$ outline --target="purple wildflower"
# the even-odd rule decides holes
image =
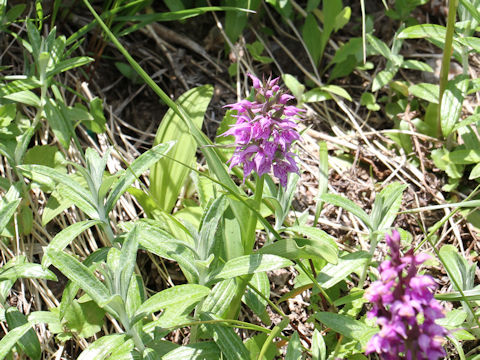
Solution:
[[[429,256],[423,254],[415,255],[412,248],[402,256],[400,250],[400,234],[394,229],[392,236],[386,235],[386,241],[390,249],[391,259],[383,262],[380,266],[380,280],[373,282],[365,294],[366,299],[373,303],[373,308],[366,316],[370,318],[377,317],[376,321],[380,328],[380,332],[372,337],[367,345],[366,354],[377,352],[381,359],[387,360],[402,359],[435,360],[445,356],[445,352],[441,345],[442,339],[447,333],[445,329],[435,323],[435,319],[444,317],[441,305],[432,295],[437,286],[431,276],[417,274],[418,268]]]
[[[295,120],[300,120],[302,110],[294,106],[286,104],[293,96],[284,92],[278,84],[279,78],[263,80],[263,82],[249,73],[255,92],[255,101],[244,100],[225,106],[237,111],[237,123],[220,136],[234,135],[236,147],[233,157],[229,160],[230,168],[243,164],[244,182],[253,170],[260,176],[270,173],[273,168],[273,175],[278,178],[282,186],[286,186],[288,173],[292,172],[297,173],[299,171],[294,158],[295,154],[289,150],[293,142],[300,139],[296,126]]]

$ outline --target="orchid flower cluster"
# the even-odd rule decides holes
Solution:
[[[253,75],[248,74],[252,81],[255,93],[254,101],[244,100],[225,106],[237,111],[237,123],[220,136],[234,135],[236,147],[233,157],[229,160],[231,170],[235,166],[243,164],[244,181],[254,170],[260,178],[264,174],[268,173],[273,169],[274,176],[278,178],[284,188],[287,184],[287,177],[289,172],[298,173],[298,168],[294,158],[295,154],[290,150],[293,141],[300,139],[295,120],[300,120],[303,110],[291,105],[287,105],[288,101],[295,97],[286,93],[278,84],[279,78],[263,80],[263,82]]]
[[[370,318],[377,317],[376,321],[380,328],[380,332],[372,337],[367,346],[366,354],[377,352],[382,359],[388,360],[401,359],[435,360],[446,355],[441,345],[442,339],[447,333],[445,329],[435,323],[436,319],[444,317],[441,305],[433,296],[436,285],[432,277],[417,274],[418,268],[429,256],[425,254],[413,255],[415,250],[411,249],[402,256],[400,249],[400,235],[395,229],[390,236],[386,235],[386,241],[390,249],[391,259],[383,262],[380,266],[380,279],[371,284],[365,295],[366,299],[373,303],[373,309],[366,315]]]

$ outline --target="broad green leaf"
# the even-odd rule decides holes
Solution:
[[[84,220],[71,225],[64,229],[55,236],[48,245],[45,249],[44,254],[45,254],[42,260],[42,266],[47,267],[51,264],[49,260],[48,252],[52,250],[57,251],[61,251],[67,246],[78,236],[83,232],[89,228],[102,222],[98,220]]]
[[[291,337],[288,343],[287,351],[286,353],[285,360],[301,360],[302,358],[302,347],[299,336],[297,331],[295,331]]]
[[[103,336],[88,346],[80,355],[76,360],[100,360],[107,359],[112,352],[121,345],[128,339],[126,334],[115,334]]]
[[[381,70],[375,77],[372,83],[372,92],[375,92],[379,90],[389,83],[393,78],[396,72],[396,70]]]
[[[174,144],[172,141],[164,144],[159,144],[153,147],[141,155],[126,169],[124,174],[115,182],[109,195],[106,201],[105,208],[106,213],[109,213],[113,208],[115,204],[120,197],[135,180],[144,172],[167,153],[171,149]]]
[[[165,231],[143,224],[139,224],[139,242],[142,247],[158,256],[178,262],[178,263],[184,272],[187,278],[191,280],[191,282],[197,282],[199,274],[194,265],[194,261],[197,257],[193,249],[185,242],[176,239]]]
[[[21,199],[16,199],[18,200],[11,201],[7,203],[2,205],[0,209],[0,234],[8,224],[10,221],[11,217],[12,217],[21,201]]]
[[[319,61],[321,57],[321,44],[319,40],[321,37],[321,32],[318,25],[317,21],[315,17],[312,13],[309,13],[305,19],[305,23],[302,30],[302,36],[306,46],[309,52],[312,57],[315,66],[318,66]]]
[[[266,299],[270,299],[270,283],[268,277],[266,273],[255,273],[249,283],[262,293],[264,297],[261,296],[254,291],[249,286],[243,296],[242,301],[256,314],[263,320],[262,316],[264,315],[265,310],[267,303]],[[267,323],[270,319],[267,317]]]
[[[168,157],[161,159],[152,166],[150,177],[150,190],[153,197],[157,202],[161,208],[167,212],[171,212],[177,200],[182,187],[190,169],[182,165],[182,163],[192,166],[195,160],[195,153],[197,149],[197,145],[187,126],[177,114],[170,108],[162,121],[157,131],[155,138],[154,144],[166,143],[170,141],[176,141],[169,152]],[[181,105],[185,110],[195,126],[199,129],[201,128],[207,107],[211,100],[213,93],[213,88],[210,84],[189,90],[177,100],[177,104]]]
[[[3,269],[0,268],[0,281],[8,279],[14,281],[19,278],[37,278],[57,281],[57,278],[54,273],[39,264],[29,263],[22,263],[24,264],[19,264]]]
[[[79,337],[87,338],[92,336],[99,332],[104,323],[105,311],[98,306],[94,301],[80,302],[78,300],[74,300],[66,309],[62,323],[68,330],[77,333]]]
[[[376,37],[370,34],[366,34],[367,39],[369,43],[376,52],[384,57],[388,60],[391,56],[392,55],[391,51],[385,43]]]
[[[402,30],[397,36],[400,39],[408,39],[427,38],[431,38],[440,41],[444,40],[446,35],[446,28],[443,26],[432,24],[422,24],[418,25],[414,25]]]
[[[240,338],[231,327],[229,327],[219,324],[204,324],[208,332],[212,335],[215,342],[218,346],[226,359],[231,360],[243,360],[250,359],[250,354]],[[219,318],[207,313],[200,314],[200,319],[204,321],[213,320],[219,320]]]
[[[263,272],[290,266],[294,264],[289,260],[275,255],[263,254],[255,254],[251,255],[246,255],[227,261],[221,269],[210,275],[210,278],[208,282],[210,284],[226,279],[249,274],[253,274],[257,272]]]
[[[435,298],[439,300],[446,301],[479,301],[480,299],[480,288],[477,287],[477,288],[469,290],[464,290],[463,292],[464,296],[463,298],[460,292],[453,292],[438,294],[435,295]]]
[[[469,180],[472,180],[477,178],[480,177],[480,163],[477,163],[471,171],[470,175],[469,176]]]
[[[167,289],[157,293],[148,299],[138,308],[132,321],[132,325],[137,321],[142,318],[160,310],[170,307],[183,307],[184,309],[198,302],[210,293],[210,289],[202,285],[190,284],[185,284],[183,285],[178,285]]]
[[[468,86],[469,80],[467,76],[458,76],[453,80],[448,81],[445,91],[442,98],[442,102],[440,107],[441,121],[442,132],[445,137],[451,134],[456,124],[460,117],[463,103]]]
[[[409,92],[410,94],[431,103],[438,104],[439,100],[439,86],[437,85],[426,83],[419,83],[409,86]]]
[[[431,66],[426,63],[416,60],[404,60],[401,66],[403,68],[415,70],[430,72],[434,72]]]
[[[200,260],[206,260],[212,253],[212,248],[215,242],[215,234],[219,225],[219,223],[226,209],[227,204],[225,196],[221,196],[216,198],[206,210],[206,214],[202,220],[201,227],[199,235],[199,244],[197,244],[197,250]]]
[[[443,158],[447,161],[457,164],[476,164],[480,163],[480,149],[462,149],[460,150],[455,150],[446,154]]]
[[[323,2],[323,30],[322,34],[320,38],[320,53],[323,55],[324,50],[327,44],[331,34],[335,30],[338,21],[337,18],[344,8],[341,0],[329,0]]]
[[[317,88],[312,89],[303,94],[301,101],[309,103],[316,102],[321,102],[323,101],[332,99],[332,96],[326,91],[321,87],[317,87]]]
[[[339,86],[335,85],[325,85],[320,88],[328,93],[337,95],[342,97],[350,101],[352,101],[352,99],[351,97],[345,89]]]
[[[4,96],[4,98],[24,104],[32,106],[39,107],[41,106],[41,101],[39,97],[33,92],[29,90],[24,90],[26,91],[21,91],[17,92],[7,95]]]
[[[90,193],[75,181],[73,179],[57,170],[41,165],[23,165],[16,167],[21,170],[23,175],[35,181],[39,181],[41,183],[47,183],[52,180],[65,186],[63,195],[73,199],[76,206],[93,218],[99,217],[96,210],[95,203]]]
[[[345,26],[349,21],[351,16],[351,9],[349,6],[345,6],[340,13],[338,13],[335,19],[334,26],[334,30],[335,32],[339,30]]]
[[[25,79],[17,80],[12,81],[7,84],[0,87],[0,98],[4,97],[8,95],[20,92],[34,89],[40,87],[40,83],[38,79],[33,77],[30,77]]]
[[[29,322],[25,324],[20,326],[10,331],[0,339],[0,359],[5,359],[9,352],[20,339],[30,330],[32,326]]]
[[[326,261],[330,263],[336,264],[338,259],[338,249],[337,245],[335,241],[332,237],[322,230],[317,228],[305,226],[293,226],[285,229],[285,231],[297,233],[307,237],[315,243],[309,243],[305,242],[305,244],[309,244],[311,246],[316,246],[317,250]],[[303,246],[302,239],[295,239],[298,245]]]
[[[69,145],[73,132],[73,125],[70,120],[65,118],[60,110],[60,106],[52,99],[48,99],[44,107],[45,111],[45,115],[55,135],[58,139],[61,144],[65,149],[69,149]]]
[[[355,252],[340,256],[336,265],[331,264],[327,264],[321,271],[317,276],[317,280],[324,289],[327,289],[333,286],[339,282],[347,278],[350,274],[354,272],[358,274],[369,260],[369,256],[367,252],[361,251]]]
[[[228,279],[219,282],[215,285],[203,302],[201,309],[202,312],[207,312],[221,315],[225,313],[229,308],[231,302],[235,295],[235,291],[236,287],[234,279]]]
[[[315,329],[312,336],[312,346],[311,350],[312,354],[312,360],[326,360],[326,346],[323,337],[320,332],[316,329]]]
[[[363,222],[369,229],[372,229],[372,225],[369,217],[367,213],[358,205],[349,199],[339,195],[333,194],[327,194],[329,193],[321,195],[321,200],[334,205],[342,208],[350,212]]]
[[[368,326],[364,322],[354,319],[350,316],[327,312],[317,312],[314,316],[316,319],[332,330],[348,338],[359,341],[363,349],[369,340],[378,330],[377,328]]]
[[[110,295],[108,290],[104,284],[98,280],[92,272],[84,265],[77,260],[72,256],[63,252],[54,250],[50,250],[48,254],[51,263],[65,275],[70,280],[85,291],[98,305],[105,308],[110,311],[113,310],[108,306],[104,306],[110,302]]]
[[[287,87],[296,98],[299,102],[301,98],[302,100],[302,96],[305,90],[305,86],[298,81],[295,77],[289,74],[283,74],[282,77],[283,82],[284,82]]]
[[[445,266],[448,275],[452,282],[453,287],[457,291],[461,290],[464,291],[472,289],[474,284],[476,264],[468,264],[467,260],[462,257],[458,252],[456,248],[452,245],[444,245],[440,250],[440,255],[444,266]],[[460,285],[460,289],[457,288],[456,284]]]
[[[18,343],[24,352],[33,360],[39,360],[41,357],[41,350],[40,343],[38,339],[37,335],[34,329],[30,328],[18,341]],[[7,309],[5,313],[6,320],[8,324],[9,329],[18,328],[28,323],[26,316],[20,312],[17,308],[13,307]]]

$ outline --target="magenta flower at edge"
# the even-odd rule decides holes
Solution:
[[[366,316],[370,318],[376,317],[376,321],[380,328],[380,332],[372,337],[367,346],[366,353],[378,353],[381,359],[388,360],[404,359],[427,360],[436,360],[445,356],[445,352],[442,346],[442,338],[448,333],[445,329],[435,323],[436,319],[444,317],[443,310],[440,304],[433,296],[436,285],[432,277],[418,274],[418,268],[429,256],[424,254],[414,255],[414,250],[410,249],[403,256],[400,251],[400,234],[394,229],[392,236],[386,235],[386,241],[390,249],[390,260],[383,261],[380,267],[380,279],[372,283],[370,287],[365,294],[365,298],[373,304],[372,310]]]
[[[298,173],[298,168],[294,158],[295,154],[290,151],[293,142],[300,139],[296,126],[296,120],[300,120],[303,110],[291,105],[287,105],[288,101],[295,97],[286,93],[278,84],[279,78],[264,80],[263,82],[253,75],[248,74],[252,81],[255,93],[254,101],[244,100],[225,106],[237,111],[236,117],[238,122],[220,136],[234,135],[236,147],[233,157],[229,160],[230,169],[238,165],[243,165],[244,181],[254,171],[260,176],[272,172],[279,180],[281,185],[285,187],[287,183],[287,177],[290,172]]]

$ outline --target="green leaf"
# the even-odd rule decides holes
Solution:
[[[17,92],[7,95],[3,96],[4,98],[24,104],[32,106],[39,107],[41,106],[41,101],[39,97],[33,92],[29,90],[24,90],[26,91],[21,91]]]
[[[120,292],[121,297],[126,300],[128,290],[132,276],[136,263],[137,252],[139,244],[138,239],[139,230],[135,225],[134,228],[129,232],[127,237],[122,246],[119,260],[121,265],[117,271],[114,276],[116,283],[116,287]]]
[[[20,326],[10,331],[0,339],[0,359],[5,359],[9,352],[20,339],[30,330],[32,325],[29,323]]]
[[[261,296],[254,291],[249,287],[243,296],[242,301],[256,314],[261,318],[264,314],[267,303],[266,299],[270,299],[270,283],[268,277],[266,273],[255,273],[249,283],[262,293],[264,297]],[[268,317],[267,324],[268,324],[269,319]]]
[[[402,30],[397,36],[400,39],[408,39],[427,38],[431,38],[440,41],[444,40],[446,35],[446,28],[443,26],[432,24],[423,24],[419,25],[414,25]]]
[[[81,57],[76,57],[67,59],[60,62],[56,64],[55,65],[54,69],[48,72],[47,72],[46,76],[49,77],[54,76],[62,72],[64,72],[72,69],[78,67],[85,65],[93,61],[94,61],[94,59],[89,57],[83,56]]]
[[[469,290],[464,290],[463,292],[464,296],[462,296],[460,292],[453,292],[438,294],[435,295],[435,298],[439,300],[446,301],[479,301],[480,299],[480,288],[477,288]]]
[[[235,295],[235,291],[236,287],[234,279],[226,279],[228,280],[221,281],[216,284],[215,285],[209,294],[202,303],[201,312],[208,312],[220,315],[225,313],[230,307],[230,304]]]
[[[477,178],[480,177],[480,163],[477,163],[471,171],[470,175],[469,176],[469,180],[472,180]]]
[[[351,9],[349,6],[345,6],[340,13],[336,16],[334,24],[334,31],[336,32],[342,28],[349,22],[351,15]]]
[[[215,242],[215,234],[219,225],[219,221],[220,221],[226,209],[227,204],[225,196],[220,196],[213,201],[206,211],[206,213],[202,221],[199,237],[199,242],[197,245],[197,250],[200,260],[206,260],[212,253],[212,248]]]
[[[377,328],[371,327],[360,321],[354,319],[350,316],[327,312],[318,312],[313,316],[327,327],[348,338],[359,341],[363,349],[370,339],[378,330]]]
[[[169,142],[165,144],[159,144],[153,147],[141,155],[126,169],[124,174],[115,182],[105,204],[105,210],[107,214],[112,210],[115,204],[120,197],[135,180],[144,172],[156,162],[162,158],[172,147],[175,143]]]
[[[441,121],[442,132],[445,137],[451,134],[456,124],[460,117],[463,103],[468,86],[469,80],[467,76],[458,76],[453,80],[448,81],[445,91],[442,98],[442,102],[440,107]]]
[[[41,357],[41,350],[40,343],[38,339],[37,335],[34,329],[30,328],[18,341],[18,343],[27,356],[28,356],[33,360],[39,360]],[[13,307],[7,309],[5,313],[6,320],[10,329],[18,328],[28,323],[26,316],[20,312],[17,308]]]
[[[393,78],[396,72],[396,70],[381,70],[375,77],[372,83],[372,92],[375,92],[379,90],[389,83]]]
[[[342,196],[334,194],[324,194],[321,196],[321,200],[334,205],[342,208],[350,212],[363,222],[369,229],[372,229],[372,225],[370,221],[369,215],[358,205],[352,201]]]
[[[243,360],[250,359],[250,355],[247,349],[240,338],[231,327],[227,327],[223,325],[217,324],[205,324],[205,326],[212,335],[215,342],[221,350],[226,359],[231,360]],[[202,313],[199,318],[203,321],[216,320],[220,319],[211,314]]]
[[[439,86],[437,85],[426,83],[419,83],[410,86],[408,90],[410,94],[431,103],[438,104],[439,100]]]
[[[0,280],[11,280],[15,281],[19,278],[36,278],[57,281],[57,278],[55,274],[49,270],[38,264],[30,263],[22,263],[6,268],[0,269]]]
[[[0,232],[1,234],[6,226],[7,226],[21,201],[21,199],[16,199],[18,200],[14,200],[2,205],[0,209]]]
[[[298,101],[303,98],[302,97],[303,94],[305,90],[305,86],[298,81],[295,77],[289,74],[283,74],[282,77],[283,82],[284,82],[287,87],[296,98]]]
[[[60,110],[61,107],[52,99],[48,99],[46,103],[44,108],[46,117],[55,135],[58,139],[61,144],[65,149],[69,149],[69,145],[73,132],[73,126],[69,119],[65,118]]]
[[[333,286],[343,280],[347,278],[351,273],[355,272],[358,274],[369,260],[369,254],[363,251],[356,251],[358,252],[351,253],[344,255],[340,256],[336,265],[331,264],[327,264],[321,271],[317,276],[317,280],[322,286],[322,288],[327,289]]]
[[[310,103],[315,102],[319,102],[332,99],[332,96],[326,91],[321,87],[319,87],[310,90],[303,94],[301,100],[304,102]]]
[[[83,125],[84,125],[90,130],[98,134],[105,132],[106,128],[105,129],[106,120],[104,114],[104,110],[103,101],[101,98],[95,97],[90,102],[90,113],[93,117],[93,121],[83,121]]]
[[[104,322],[105,311],[98,306],[94,301],[80,302],[78,300],[74,300],[66,309],[62,323],[65,326],[71,331],[77,333],[79,337],[86,338],[91,337],[101,330]]]
[[[103,336],[88,346],[80,355],[76,360],[93,360],[91,359],[100,360],[107,359],[110,354],[117,348],[123,344],[127,339],[127,334],[115,334]]]
[[[320,332],[316,329],[315,329],[312,336],[312,346],[311,350],[312,354],[312,360],[326,360],[326,346],[323,337]]]
[[[457,164],[476,164],[480,163],[480,149],[462,149],[460,150],[455,150],[446,154],[443,158],[445,160]]]
[[[462,290],[463,291],[469,290],[473,288],[475,276],[475,270],[476,266],[475,264],[469,265],[466,259],[461,256],[453,245],[444,245],[440,250],[440,255],[444,266],[450,279],[453,278],[452,283],[453,286],[456,291]],[[457,283],[460,287],[460,290],[456,285]]]
[[[317,21],[312,13],[309,13],[305,19],[305,23],[302,30],[302,36],[306,46],[309,52],[312,57],[315,66],[318,66],[321,55],[321,45],[319,41],[322,34],[319,28]]]
[[[180,359],[199,360],[203,360],[220,359],[221,357],[220,351],[217,345],[213,342],[199,342],[181,346],[175,349],[162,356],[162,360],[176,360]]]
[[[342,97],[350,101],[352,101],[352,99],[351,97],[346,90],[339,86],[335,85],[325,85],[320,88],[328,93],[337,95]]]
[[[195,304],[208,295],[210,291],[210,289],[204,286],[195,284],[185,284],[183,285],[178,285],[167,289],[157,293],[148,299],[138,308],[132,321],[132,325],[142,318],[160,310],[170,307],[181,308],[185,309]]]
[[[50,260],[53,265],[63,273],[66,277],[85,291],[99,306],[104,307],[110,312],[116,313],[107,305],[109,303],[111,295],[105,285],[97,279],[93,273],[84,265],[77,260],[72,256],[60,251],[50,250],[48,254]]]
[[[285,358],[285,360],[301,360],[302,358],[302,345],[301,345],[299,336],[297,331],[295,331],[291,337],[289,341]]]
[[[415,70],[430,72],[434,72],[431,66],[426,63],[416,60],[404,60],[401,66],[403,68]]]
[[[376,100],[373,94],[368,92],[366,92],[361,95],[360,104],[366,106],[367,108],[368,109],[372,111],[376,111],[380,110],[380,106],[376,103]]]
[[[32,90],[41,86],[41,85],[38,79],[33,77],[30,77],[25,79],[17,80],[12,81],[7,84],[0,87],[0,98],[12,94],[24,91]]]
[[[306,226],[293,226],[285,229],[286,231],[293,232],[306,236],[314,242],[309,245],[317,248],[318,253],[321,253],[321,257],[325,259],[328,263],[336,264],[338,259],[338,248],[336,243],[334,239],[329,235],[320,229]],[[301,246],[308,243],[301,241],[304,239],[295,239],[298,245]]]
[[[51,264],[49,260],[49,252],[52,250],[57,251],[61,251],[67,246],[78,236],[83,232],[89,228],[102,222],[98,220],[84,220],[71,225],[64,229],[55,236],[48,245],[45,249],[44,253],[44,257],[42,259],[42,266],[47,267]]]
[[[226,279],[244,275],[273,270],[294,265],[291,261],[278,256],[266,254],[255,254],[251,255],[246,255],[235,258],[228,261],[218,270],[215,273],[211,274],[208,283],[211,284]]]
[[[407,185],[396,182],[388,185],[376,196],[371,215],[370,216],[372,223],[374,231],[390,228],[397,215],[401,205],[403,192],[407,186]]]
[[[150,177],[150,190],[152,195],[156,200],[162,209],[167,212],[171,212],[178,198],[181,189],[188,174],[191,170],[180,163],[182,163],[192,166],[195,160],[195,153],[197,149],[197,145],[189,131],[188,127],[179,116],[170,108],[163,119],[156,133],[154,144],[165,143],[175,140],[176,144],[172,146],[169,157],[161,159],[152,167]],[[213,88],[210,84],[189,90],[177,100],[177,104],[181,105],[191,118],[194,125],[199,129],[201,128],[207,107],[211,100],[213,93]]]
[[[370,34],[366,34],[367,39],[369,43],[376,52],[384,57],[388,60],[391,56],[392,55],[391,51],[385,43],[374,36]]]

